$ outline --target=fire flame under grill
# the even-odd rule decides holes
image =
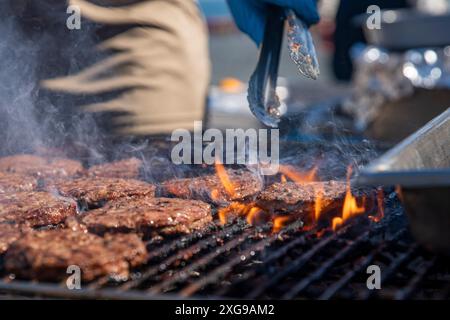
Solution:
[[[346,191],[345,197],[343,203],[341,215],[332,219],[331,224],[331,229],[335,231],[343,225],[348,220],[356,216],[361,215],[367,212],[366,203],[366,197],[362,196],[362,203],[358,205],[358,199],[352,193],[350,180],[352,173],[352,169],[349,165],[347,174]],[[226,224],[230,215],[236,215],[246,217],[247,223],[252,225],[261,220],[257,216],[269,216],[271,215],[253,203],[247,203],[233,202],[228,207],[220,209],[218,213],[219,218],[222,225]],[[303,173],[288,165],[280,165],[281,178],[280,179],[281,183],[286,183],[288,179],[300,185],[306,183],[312,182],[316,180],[318,167],[314,166],[310,171]],[[312,219],[315,223],[318,223],[323,213],[330,203],[337,199],[325,199],[323,187],[319,184],[315,189],[315,194],[314,203],[310,208]],[[224,188],[232,199],[235,195],[235,187],[230,179],[224,166],[220,163],[216,163],[216,172]],[[296,217],[288,216],[271,216],[273,227],[273,233],[279,232],[285,225]],[[369,216],[373,221],[378,222],[381,220],[384,210],[383,198],[384,196],[381,188],[376,196],[377,202],[378,212],[376,216]],[[218,190],[211,190],[212,200]]]
[[[386,196],[382,189],[376,194],[377,212],[370,216],[365,215],[367,201],[363,200],[359,203],[350,189],[350,169],[347,176],[347,188],[341,215],[333,218],[330,225],[322,225],[318,222],[329,199],[324,199],[322,190],[317,190],[314,204],[311,209],[315,224],[305,226],[300,220],[285,216],[272,216],[260,219],[268,214],[253,204],[234,202],[227,208],[219,210],[217,223],[207,230],[155,243],[148,243],[150,255],[146,265],[135,271],[129,281],[117,282],[105,277],[88,284],[83,290],[73,291],[66,289],[65,284],[46,284],[18,281],[5,274],[0,282],[0,292],[19,295],[46,297],[87,298],[170,298],[176,296],[198,298],[207,297],[258,298],[311,298],[315,299],[348,298],[358,299],[381,298],[393,299],[420,298],[447,299],[450,292],[450,265],[446,258],[435,256],[418,247],[409,236],[399,199],[399,190],[393,191]],[[283,165],[281,181],[295,180],[298,184],[316,179],[316,168],[304,174]],[[382,290],[367,290],[367,266],[374,264],[383,269]],[[220,164],[216,164],[217,173],[228,193],[234,192],[233,183],[228,177],[226,169]],[[239,217],[229,220],[229,212],[240,212]]]

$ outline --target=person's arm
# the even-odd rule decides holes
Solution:
[[[239,29],[243,32],[250,36],[253,41],[258,45],[261,43],[263,36],[268,5],[273,4],[286,8],[293,9],[300,18],[309,26],[318,22],[319,21],[319,17],[316,0],[227,0],[229,7]]]

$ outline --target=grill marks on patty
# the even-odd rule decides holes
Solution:
[[[78,176],[84,174],[84,169],[82,165],[79,161],[62,158],[45,158],[33,155],[17,155],[0,158],[0,171],[5,172],[34,176],[34,177],[55,178],[65,178]]]
[[[105,202],[122,198],[133,197],[153,197],[155,194],[155,186],[142,181],[129,179],[109,178],[103,178],[87,177],[70,180],[62,180],[53,182],[46,187],[47,190],[55,191],[66,197],[70,197],[78,200],[83,207],[90,208],[97,208],[103,205]]]
[[[68,229],[37,231],[27,234],[12,244],[6,254],[4,260],[6,270],[22,278],[50,281],[67,279],[67,268],[72,265],[80,266],[81,270],[81,276],[84,281],[91,281],[102,276],[129,277],[130,268],[146,263],[147,257],[147,252],[144,244],[137,235],[132,234],[114,235],[107,235],[103,238],[96,235],[80,231],[75,231]]]
[[[47,192],[18,192],[10,194],[0,194],[0,223],[8,223],[25,224],[32,227],[36,227],[59,224],[65,221],[66,218],[77,214],[77,205],[74,200],[55,195]]]
[[[108,203],[105,207],[88,212],[82,216],[82,221],[91,232],[102,234],[108,232],[121,233],[136,232],[144,235],[146,238],[159,235],[186,234],[203,228],[209,224],[212,220],[210,205],[200,201],[169,198],[155,198],[143,197],[145,198],[126,199]]]
[[[161,194],[165,196],[171,196],[186,199],[191,199],[204,200],[218,205],[228,203],[232,201],[236,201],[245,200],[255,195],[262,190],[263,184],[260,179],[249,171],[241,170],[227,170],[227,174],[233,186],[233,192],[230,194],[225,188],[217,175],[210,175],[193,178],[179,179],[171,180],[163,183],[161,187]]]

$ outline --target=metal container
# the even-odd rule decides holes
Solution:
[[[450,108],[378,159],[367,166],[356,179],[357,185],[371,185],[400,186],[402,199],[410,222],[412,233],[423,246],[440,253],[450,254]]]
[[[399,10],[387,10],[382,12],[381,17],[381,27],[377,29],[368,29],[366,23],[364,23],[364,30],[367,41],[371,44],[392,50],[406,50],[414,48],[427,47],[441,47],[450,45],[450,33],[448,31],[450,27],[450,14],[433,15],[431,14],[412,9],[401,9]],[[365,15],[356,20],[357,23],[366,22],[367,16]]]

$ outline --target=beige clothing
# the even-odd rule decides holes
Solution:
[[[210,72],[210,65],[208,53],[207,32],[204,22],[198,7],[194,0],[146,0],[135,3],[112,7],[102,6],[83,0],[69,0],[70,5],[79,6],[83,17],[104,25],[134,25],[130,29],[105,41],[99,46],[98,50],[110,50],[114,53],[106,59],[74,75],[43,81],[43,86],[54,91],[81,94],[101,94],[119,90],[125,90],[120,96],[112,100],[82,107],[91,112],[110,111],[128,113],[115,119],[121,128],[119,133],[141,135],[164,133],[169,133],[178,128],[192,129],[194,121],[203,119],[205,104]],[[101,3],[117,5],[131,0],[105,0]]]

